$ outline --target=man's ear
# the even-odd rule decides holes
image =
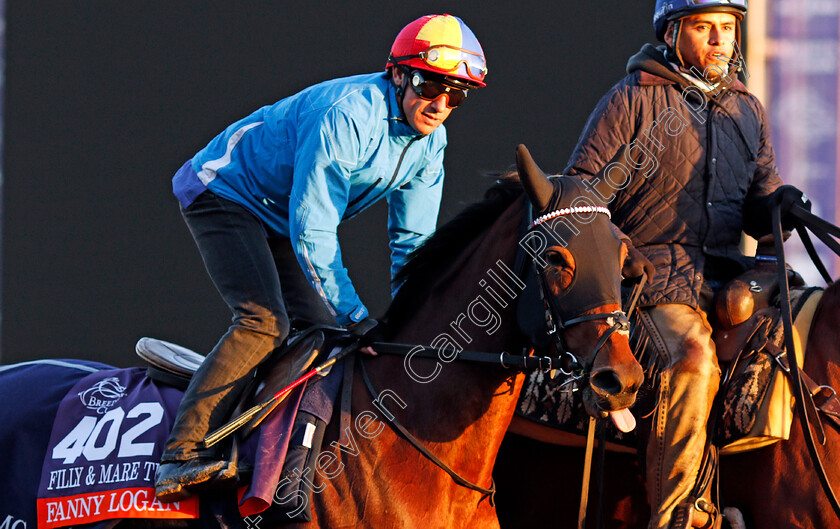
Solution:
[[[396,86],[402,86],[403,80],[405,75],[402,70],[394,66],[395,67],[391,67],[391,73],[392,79]]]
[[[674,22],[669,20],[666,31],[663,38],[664,42],[670,47],[673,48],[674,42],[673,44],[674,28]]]

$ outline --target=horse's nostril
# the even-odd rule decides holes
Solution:
[[[609,395],[616,395],[622,392],[623,390],[622,384],[616,372],[612,369],[602,369],[593,373],[590,378],[590,385],[599,393]]]

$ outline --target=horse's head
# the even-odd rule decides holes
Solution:
[[[542,303],[531,298],[525,308],[520,303],[520,325],[535,345],[554,349],[568,364],[564,372],[580,378],[583,401],[588,412],[594,416],[611,415],[620,429],[628,428],[632,420],[625,410],[634,403],[637,391],[643,382],[643,370],[632,354],[629,342],[629,322],[621,309],[620,272],[627,250],[611,228],[609,210],[599,196],[610,196],[610,192],[596,193],[578,178],[566,176],[548,178],[538,167],[524,146],[517,148],[518,171],[533,211],[527,233],[520,242],[535,271],[531,291],[539,293]],[[534,311],[534,305],[544,310]]]

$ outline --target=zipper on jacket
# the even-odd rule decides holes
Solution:
[[[352,208],[356,204],[366,197],[369,193],[373,191],[378,184],[384,179],[380,177],[374,183],[369,186],[359,195],[354,199],[349,202],[346,209]]]
[[[424,136],[420,135],[412,138],[403,149],[394,172],[388,184],[382,192],[375,198],[367,203],[365,207],[375,202],[385,195],[394,183],[396,179],[405,155],[410,146],[416,141]],[[381,177],[375,184],[367,189],[349,205],[348,203],[348,210],[352,204],[357,203],[377,184],[381,181]],[[359,211],[363,210],[365,208],[360,206]]]

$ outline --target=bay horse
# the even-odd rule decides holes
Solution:
[[[789,439],[753,451],[720,456],[719,484],[721,508],[737,508],[748,529],[838,529],[840,522],[820,485],[795,410]],[[584,450],[570,445],[576,441],[570,435],[557,431],[549,432],[520,424],[515,428],[523,435],[509,434],[502,445],[494,474],[499,485],[498,510],[502,528],[530,527],[535,529],[572,526],[575,522],[575,510],[580,492],[580,480],[560,481],[552,478],[562,471],[580,477]],[[648,523],[649,509],[643,475],[637,456],[626,449],[606,453],[604,492],[602,517],[608,529],[644,529]],[[818,305],[809,335],[803,370],[818,384],[840,389],[840,280],[827,287]],[[824,447],[818,447],[829,480],[836,493],[840,486],[840,431],[835,424],[822,418],[826,441]],[[539,507],[550,502],[555,508],[548,510]]]
[[[619,273],[626,251],[612,230],[605,206],[575,178],[545,176],[523,146],[516,151],[520,182],[504,181],[490,188],[484,200],[470,207],[440,229],[416,252],[399,278],[405,281],[385,317],[388,341],[431,346],[437,350],[437,358],[383,356],[359,358],[352,384],[352,423],[343,433],[335,416],[326,431],[311,494],[312,522],[283,525],[298,528],[499,528],[492,496],[460,485],[385,423],[385,417],[395,417],[422,445],[454,471],[487,492],[493,488],[492,472],[496,454],[513,413],[524,376],[509,368],[512,359],[538,341],[546,345],[545,357],[564,358],[563,371],[573,373],[589,414],[621,416],[632,403],[643,380],[642,369],[630,351],[626,318],[620,308]],[[454,359],[471,351],[483,351],[499,358],[499,366],[476,366]],[[259,516],[247,521],[248,526],[260,528]],[[368,374],[370,387],[361,381],[360,371]],[[3,433],[13,435],[14,425],[6,424]],[[523,225],[531,224],[524,238]]]

